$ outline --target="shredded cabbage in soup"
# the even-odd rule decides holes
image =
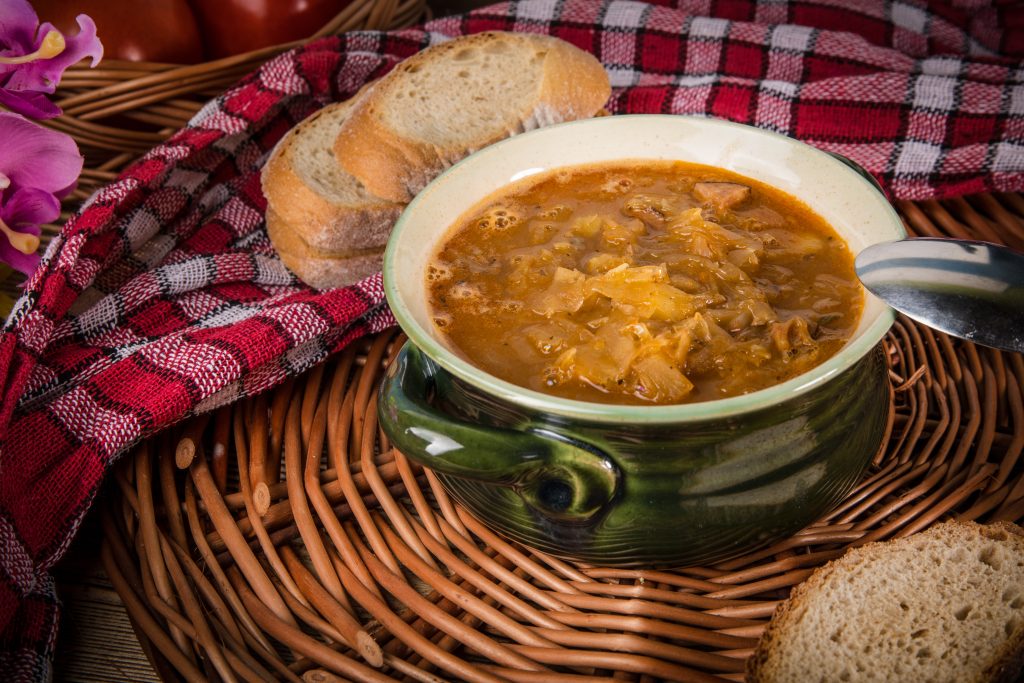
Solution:
[[[498,192],[458,221],[428,269],[427,286],[436,325],[468,360],[489,373],[522,386],[573,399],[598,402],[666,404],[708,400],[752,392],[804,373],[838,351],[858,323],[863,298],[849,249],[825,221],[799,201],[774,188],[719,169],[678,162],[641,162],[557,171]]]

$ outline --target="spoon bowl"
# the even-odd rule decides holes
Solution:
[[[896,310],[934,329],[982,345],[1011,352],[1024,352],[1024,255],[1009,248],[987,242],[932,238],[915,238],[875,244],[858,253],[855,264],[857,274],[866,288]]]

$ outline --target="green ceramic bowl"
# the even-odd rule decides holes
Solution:
[[[852,488],[883,439],[889,399],[887,374],[879,343],[893,321],[891,310],[868,294],[858,331],[839,353],[809,372],[767,389],[728,399],[673,406],[619,406],[568,400],[521,388],[479,370],[453,350],[432,324],[426,293],[426,266],[449,229],[465,211],[507,184],[553,168],[613,160],[673,159],[717,166],[768,183],[798,197],[828,220],[856,253],[870,244],[904,237],[902,222],[874,184],[851,165],[789,138],[746,126],[705,118],[647,115],[606,117],[550,127],[517,136],[475,153],[440,176],[409,205],[394,229],[384,259],[384,281],[389,304],[410,340],[382,384],[378,406],[381,425],[393,443],[409,457],[434,470],[448,491],[486,524],[504,535],[552,555],[600,565],[680,565],[717,562],[752,550],[796,531],[834,506]]]

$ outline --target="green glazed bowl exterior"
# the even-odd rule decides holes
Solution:
[[[474,154],[439,177],[410,204],[394,230],[385,255],[384,278],[389,304],[410,339],[382,384],[378,408],[382,428],[401,452],[434,471],[450,493],[480,519],[503,535],[558,557],[611,566],[673,566],[721,561],[787,536],[823,514],[852,488],[884,438],[890,390],[879,342],[891,324],[892,312],[868,294],[859,329],[839,353],[809,372],[774,387],[728,399],[673,406],[626,406],[587,403],[549,396],[504,382],[475,368],[432,326],[424,273],[434,251],[458,216],[504,185],[554,167],[618,159],[670,158],[719,166],[764,181],[799,197],[830,222],[856,253],[868,245],[905,236],[900,219],[872,183],[849,165],[793,140],[753,128],[714,120],[672,116],[625,116],[565,124],[517,136]]]
[[[878,348],[827,383],[787,401],[742,415],[677,424],[640,425],[564,419],[500,400],[456,378],[408,343],[390,370],[379,402],[380,421],[398,449],[436,471],[446,490],[486,524],[507,537],[552,555],[603,566],[680,566],[721,561],[790,535],[831,508],[852,488],[883,440],[889,405],[889,389],[883,355]],[[559,463],[541,462],[521,475],[510,460],[505,481],[480,472],[458,473],[425,443],[433,443],[421,415],[397,397],[413,388],[442,416],[452,425],[473,423],[464,433],[448,427],[441,435],[444,447],[482,458],[507,445],[507,436],[515,433],[556,434],[591,453],[604,454],[615,476],[611,496],[579,514],[559,515],[559,494],[571,495],[575,483]]]

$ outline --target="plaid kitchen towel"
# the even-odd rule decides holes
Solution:
[[[423,30],[355,33],[319,41],[273,60],[202,110],[192,122],[95,195],[54,241],[0,335],[0,627],[0,672],[5,680],[42,680],[50,675],[58,606],[49,570],[66,549],[109,467],[131,444],[179,420],[259,391],[305,370],[359,336],[392,324],[378,276],[346,289],[316,293],[298,283],[279,262],[265,234],[259,172],[270,148],[289,128],[327,102],[346,98],[414,52],[452,36],[493,29],[550,33],[593,53],[606,65],[614,87],[610,111],[704,114],[765,127],[844,154],[870,169],[897,198],[925,199],[980,191],[1024,189],[1024,22],[1011,5],[965,2],[955,6],[919,0],[770,0],[682,0],[670,6],[619,2],[529,0],[430,22]]]

